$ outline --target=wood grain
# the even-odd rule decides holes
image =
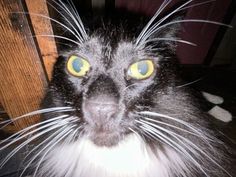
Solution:
[[[0,59],[1,60],[0,65],[0,99],[4,109],[11,118],[30,112],[39,108],[40,101],[43,95],[44,88],[47,84],[45,75],[44,70],[33,39],[31,36],[32,35],[25,15],[13,12],[23,12],[23,7],[20,0],[1,0],[0,3]],[[23,128],[37,121],[39,117],[32,117],[19,121],[15,122],[15,124],[18,129]]]
[[[47,4],[45,0],[25,0],[29,13],[34,32],[36,36],[37,41],[43,60],[48,76],[49,79],[51,79],[52,73],[52,69],[57,57],[58,57],[56,46],[56,44],[54,38],[48,37],[43,37],[38,35],[53,35],[53,32],[50,20],[44,17],[43,16],[47,16],[48,18],[49,14]],[[44,15],[42,16],[41,16],[39,15]]]

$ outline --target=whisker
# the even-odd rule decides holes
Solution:
[[[140,121],[145,123],[151,126],[159,129],[167,133],[175,138],[183,145],[194,154],[196,155],[194,156],[199,156],[201,155],[197,153],[196,150],[206,157],[213,163],[226,173],[230,176],[232,177],[229,173],[214,160],[213,157],[212,157],[202,150],[196,145],[191,141],[184,137],[172,131],[166,129],[162,127],[152,123],[146,121],[140,120]],[[179,139],[180,138],[182,139],[186,142],[184,143]],[[188,144],[191,146],[186,146],[186,144],[187,143]],[[193,146],[194,148],[194,149],[192,148]],[[178,137],[179,137],[178,139],[177,137]]]
[[[188,22],[195,23],[205,23],[217,25],[223,26],[231,28],[233,27],[230,25],[229,25],[222,23],[214,21],[199,19],[187,19],[185,20],[177,20],[170,22],[158,27],[159,28],[155,28],[155,29],[156,30],[151,33],[150,33],[149,37],[150,36],[157,31],[171,25],[181,23],[190,23]]]
[[[27,133],[26,133],[10,142],[2,147],[1,146],[0,151],[6,148],[20,140],[21,140],[29,135],[30,135],[40,130],[44,130],[43,129],[51,126],[52,125],[56,124],[69,120],[68,118],[66,119],[65,119],[54,121],[45,125],[41,126],[38,128],[34,129],[31,131]]]
[[[180,88],[191,85],[200,81],[204,78],[203,77],[201,78],[200,78],[191,82],[189,82],[185,84],[177,86],[175,87]]]
[[[43,141],[38,145],[31,150],[24,159],[23,161],[25,161],[26,158],[38,148],[42,145],[46,143],[46,142],[51,140],[56,134],[58,137],[58,133],[59,133],[64,130],[67,126],[64,126],[62,127],[56,131],[51,135]],[[37,157],[38,155],[36,154],[27,164],[23,170],[20,176],[21,177],[29,167],[32,163]]]
[[[165,125],[169,127],[171,127],[182,131],[195,136],[199,137],[199,135],[197,134],[184,129],[170,124],[160,121],[150,118],[146,117],[138,117],[140,118],[154,122],[158,123],[159,124]]]
[[[40,126],[40,127],[29,132],[24,134],[21,136],[17,138],[16,138],[7,144],[0,148],[0,152],[1,151],[13,144],[19,141],[24,138],[25,138],[30,135],[36,132],[45,128],[50,127],[50,126],[58,123],[58,121],[54,122],[52,122],[43,126]]]
[[[82,21],[79,16],[78,13],[72,14],[72,13],[64,3],[60,0],[59,1],[59,3],[54,0],[52,0],[54,3],[64,10],[64,13],[65,11],[77,26],[79,28],[79,32],[81,32],[83,41],[87,39],[88,37],[84,28]],[[73,12],[73,9],[72,10]]]
[[[59,44],[66,46],[70,47],[70,48],[74,47],[72,45],[65,43],[56,41],[54,42],[58,44],[61,45]]]
[[[48,152],[53,148],[64,138],[72,131],[71,127],[69,127],[69,131],[67,130],[65,130],[61,132],[59,137],[61,137],[55,141],[55,139],[52,145],[52,143],[51,143],[46,146],[43,150],[46,150],[44,149],[48,148],[43,155],[38,163],[38,164],[34,172],[33,177],[35,177],[39,169],[40,165],[43,161]],[[51,146],[50,147],[50,148],[47,147]],[[64,136],[61,136],[62,135]]]
[[[213,151],[214,149],[210,143],[209,144],[210,140],[212,142],[216,141],[211,137],[209,136],[211,135],[206,135],[201,132],[201,130],[199,130],[199,129],[184,121],[179,119],[176,119],[176,118],[161,114],[152,112],[148,112],[153,114],[152,115],[153,117],[155,113],[157,117],[158,114],[160,117],[167,118],[171,120],[175,121],[187,127],[194,132],[199,135],[200,139],[201,138]],[[153,122],[157,122],[158,123],[156,120],[152,119]]]
[[[86,40],[87,37],[87,34],[84,27],[83,23],[77,10],[76,9],[76,8],[73,3],[72,0],[68,0],[70,1],[66,0],[69,2],[71,9],[73,9],[73,11],[77,20],[75,21],[78,22],[79,22],[79,24],[81,27],[81,29]]]
[[[177,148],[178,152],[180,152],[182,154],[187,156],[196,166],[199,169],[208,177],[209,177],[209,176],[201,166],[191,154],[185,149],[176,142],[170,138],[166,136],[162,133],[156,129],[153,128],[149,123],[150,122],[145,122],[145,123],[141,121],[139,121],[139,123],[145,126],[147,126],[148,129],[152,129],[154,132],[159,133],[159,135],[165,136],[164,137],[165,139],[173,143],[178,149]],[[160,128],[161,127],[157,128],[160,129]]]
[[[79,37],[82,39],[83,37],[81,35],[70,21],[64,14],[63,16],[63,13],[59,11],[56,7],[47,1],[47,4],[52,7],[55,11],[61,15],[72,28],[78,36]]]
[[[54,118],[49,119],[35,124],[25,128],[12,135],[0,142],[0,146],[1,145],[5,143],[15,137],[17,138],[18,137],[28,131],[34,128],[47,123],[57,120],[65,118],[69,116],[70,115],[61,115],[63,116],[58,116]]]
[[[183,125],[184,125],[195,132],[196,133],[200,135],[201,137],[205,139],[206,138],[204,135],[203,137],[203,132],[190,124],[180,119],[177,119],[173,117],[166,115],[158,113],[147,111],[144,111],[140,112],[136,112],[139,114],[148,115],[150,116],[154,116],[166,118],[177,122]],[[211,137],[207,137],[206,142],[208,140],[213,141],[215,141],[210,138]]]
[[[50,108],[47,108],[34,111],[25,114],[15,118],[1,122],[0,124],[6,124],[0,128],[1,129],[14,122],[20,119],[27,117],[36,115],[41,114],[53,112],[68,112],[76,110],[71,108],[71,107],[54,107]]]
[[[190,0],[188,1],[182,5],[177,8],[173,11],[164,17],[162,18],[158,21],[146,31],[144,37],[143,35],[142,40],[137,43],[137,42],[135,43],[138,48],[139,48],[141,43],[145,41],[153,34],[153,30],[155,32],[157,31],[156,28],[157,27],[163,22],[171,16],[177,12],[182,8],[184,7],[193,1],[194,0]]]
[[[189,41],[179,39],[173,38],[151,38],[153,39],[149,39],[143,42],[141,46],[140,44],[141,47],[146,45],[146,44],[150,42],[161,41],[169,41],[178,42],[186,44],[193,46],[198,46],[196,44]]]
[[[132,84],[124,88],[123,91],[124,92],[128,89],[133,86],[137,85],[139,84],[135,83],[133,84]]]
[[[79,46],[82,44],[80,43],[75,41],[75,40],[65,37],[59,35],[55,35],[43,34],[38,35],[40,34],[36,35],[31,36],[33,37],[42,36],[42,37],[46,37],[57,38],[72,42],[73,43],[78,45]]]
[[[13,12],[11,13],[20,14],[26,14],[34,16],[36,16],[51,20],[52,21],[63,27],[76,37],[77,40],[81,43],[84,41],[77,35],[76,35],[74,31],[62,23],[57,20],[54,19],[45,15],[35,13],[29,12]]]
[[[140,136],[138,132],[133,129],[134,128],[129,127],[128,129],[134,133],[139,139],[140,137]]]
[[[174,134],[182,139],[187,143],[191,145],[195,149],[199,152],[206,157],[213,163],[227,174],[231,177],[232,177],[232,175],[218,163],[217,163],[215,159],[214,161],[214,157],[212,157],[205,152],[206,151],[201,150],[201,148],[200,148],[191,141],[184,137],[173,132],[173,134]]]
[[[1,163],[0,166],[1,169],[9,159],[13,156],[21,149],[26,145],[34,140],[47,133],[68,123],[69,122],[63,122],[70,119],[64,119],[63,121],[59,122],[57,120],[56,124],[58,124],[53,126],[51,124],[50,126],[51,127],[43,131],[38,133],[32,137],[28,139],[15,148],[12,152],[7,155]],[[34,131],[32,131],[31,134],[36,131],[36,130]],[[47,126],[48,128],[49,126],[49,125]],[[40,129],[36,129],[38,130]],[[44,127],[45,129],[45,126]]]
[[[151,19],[143,29],[140,34],[137,38],[135,44],[136,45],[137,45],[141,42],[140,41],[143,37],[147,31],[148,29],[152,24],[155,20],[166,7],[170,4],[171,0],[170,1],[166,0],[164,0],[164,1],[161,5],[157,11]]]
[[[66,125],[62,127],[56,131],[51,135],[43,141],[38,145],[35,147],[29,152],[25,158],[25,159],[38,148],[42,145],[43,145],[48,141],[50,141],[50,143],[48,144],[38,152],[37,153],[27,164],[23,171],[22,172],[20,176],[21,177],[24,173],[36,159],[47,147],[52,146],[50,145],[54,142],[51,139],[53,138],[55,142],[55,138],[57,141],[57,138],[64,134],[66,131],[67,128],[68,130],[68,125]],[[71,127],[73,127],[72,125]],[[56,135],[58,136],[55,136]]]
[[[186,150],[175,142],[165,135],[160,131],[156,129],[153,128],[153,127],[142,122],[138,122],[142,125],[140,127],[146,130],[146,134],[148,131],[150,136],[151,136],[158,141],[160,141],[161,138],[161,142],[165,142],[163,143],[171,147],[176,151],[183,155],[183,156],[185,159],[189,159],[193,161],[195,161],[194,162],[196,166],[200,165]],[[183,170],[187,171],[189,170],[187,166]],[[195,166],[194,168],[196,170],[197,170]],[[183,173],[181,174],[185,176]],[[202,170],[204,171],[203,168]]]
[[[166,129],[158,125],[152,123],[144,120],[141,120],[139,121],[145,124],[147,124],[160,130],[174,137],[175,138],[180,142],[182,142],[177,138],[176,138],[177,137],[173,135],[178,135],[172,131]],[[188,145],[187,149],[190,150],[191,149]],[[194,153],[195,156],[198,156],[198,154]]]
[[[192,5],[188,6],[185,7],[180,10],[185,10],[190,8],[197,7],[203,5],[208,4],[212,2],[215,2],[217,0],[210,0],[208,1],[202,2],[200,3],[196,3]]]

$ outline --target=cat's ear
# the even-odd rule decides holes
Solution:
[[[176,16],[168,20],[163,21],[162,23],[158,24],[158,21],[152,25],[150,25],[149,29],[146,29],[145,33],[141,34],[144,36],[142,38],[138,37],[138,45],[143,47],[147,47],[149,46],[159,48],[166,48],[170,49],[174,52],[176,48],[177,43],[183,41],[179,38],[179,34],[182,28],[181,24],[184,24],[180,22],[184,19],[185,15],[178,15],[180,16]]]
[[[162,24],[158,27],[156,27],[160,29],[156,31],[156,33],[152,34],[154,35],[150,37],[150,40],[155,39],[155,45],[160,46],[158,47],[163,46],[168,47],[168,48],[173,50],[174,52],[179,41],[183,41],[179,38],[182,27],[182,25],[180,25],[184,23],[180,23],[180,21],[184,19],[184,17],[183,15],[176,17]]]

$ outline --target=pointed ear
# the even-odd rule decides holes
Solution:
[[[146,29],[145,28],[143,34],[141,31],[141,33],[137,39],[137,44],[138,46],[156,48],[165,50],[166,49],[170,50],[174,52],[176,48],[177,42],[183,42],[182,40],[178,38],[179,34],[181,30],[181,25],[184,24],[179,22],[184,19],[185,15],[184,14],[180,14],[180,15],[169,18],[161,22],[162,18],[158,21],[159,20],[155,20],[155,22],[147,28]]]
[[[155,28],[156,32],[147,39],[151,41],[151,45],[157,46],[159,48],[165,48],[170,50],[173,52],[175,52],[177,44],[181,41],[183,42],[179,37],[179,33],[181,32],[182,26],[183,23],[180,23],[180,21],[184,19],[185,15],[183,14],[174,17],[166,21],[165,21],[157,27]],[[147,45],[149,44],[148,42]]]
[[[184,16],[179,16],[175,18],[174,18],[163,23],[156,28],[160,28],[160,30],[157,30],[155,34],[154,33],[153,37],[166,38],[176,38],[178,35],[181,29],[181,24],[183,24],[178,22],[184,19]]]
[[[184,23],[178,23],[185,18],[183,17],[185,16],[179,16],[177,17],[170,19],[172,20],[167,21],[159,26],[159,30],[156,31],[149,39],[154,41],[158,46],[164,46],[169,48],[175,50],[177,43],[177,42],[181,40],[178,36],[182,28],[182,26],[180,26]]]

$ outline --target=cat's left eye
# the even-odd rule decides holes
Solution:
[[[153,74],[154,70],[154,65],[152,60],[144,60],[134,63],[131,65],[130,66],[127,73],[128,78],[132,78],[138,80],[146,79],[150,77]]]
[[[89,62],[85,59],[81,57],[73,55],[71,56],[70,56],[67,62],[67,69],[69,72],[71,74],[77,77],[81,77],[85,76],[90,69],[91,66],[90,66]]]

